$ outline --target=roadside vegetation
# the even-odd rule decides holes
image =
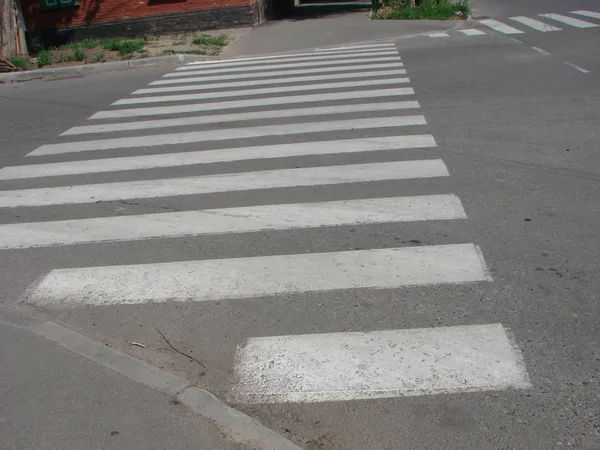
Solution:
[[[438,20],[465,19],[470,15],[470,8],[468,0],[458,0],[454,1],[448,0],[373,0],[373,10],[372,19],[379,19],[406,20],[425,20],[423,19]]]
[[[35,58],[17,57],[8,59],[18,70],[28,70],[32,68],[53,67],[123,60],[127,60],[174,54],[191,54],[213,56],[218,56],[229,42],[229,38],[226,34],[217,35],[190,33],[175,35],[151,36],[144,36],[140,38],[91,38],[39,51]]]

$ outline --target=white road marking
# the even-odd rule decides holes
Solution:
[[[448,33],[440,32],[438,33],[432,33],[426,34],[431,38],[440,38],[449,37],[449,35]]]
[[[237,81],[207,84],[207,83],[187,85],[140,89],[133,92],[132,95],[136,95],[188,91],[197,90],[232,89],[250,86],[255,86],[287,84],[332,80],[368,78],[377,78],[389,76],[399,76],[407,73],[405,70],[389,70],[385,71],[372,71],[349,73],[306,76],[296,77],[289,77],[274,79],[264,79],[245,81]],[[408,83],[408,78],[400,78],[406,81]]]
[[[373,89],[357,91],[349,91],[315,94],[311,94],[253,99],[199,103],[170,106],[161,106],[101,111],[94,114],[88,119],[110,119],[130,117],[161,115],[211,111],[218,110],[243,108],[263,106],[286,105],[341,100],[347,101],[357,99],[374,98],[383,97],[389,100],[389,97],[415,94],[413,88],[389,88],[387,89]]]
[[[515,21],[532,28],[538,31],[545,32],[558,31],[562,29],[549,25],[537,20],[522,16],[517,16],[515,17],[511,17],[508,19]]]
[[[33,156],[126,148],[153,147],[164,145],[176,145],[190,143],[269,136],[277,136],[359,129],[386,128],[403,126],[426,125],[426,120],[421,114],[412,116],[395,116],[379,118],[355,119],[284,124],[261,126],[186,132],[117,138],[43,145],[26,156]]]
[[[585,10],[579,10],[577,11],[571,11],[570,13],[584,16],[597,19],[600,19],[600,12],[597,12]]]
[[[468,36],[482,35],[486,35],[486,33],[480,30],[476,29],[465,29],[463,30],[457,30],[460,32]]]
[[[375,82],[372,80],[367,80],[314,84],[285,86],[261,88],[254,88],[239,90],[234,90],[215,92],[191,93],[171,95],[127,98],[119,100],[112,103],[113,106],[137,104],[186,101],[248,96],[272,94],[286,94],[296,92],[343,89],[372,86],[375,84],[378,86],[388,86],[398,84],[409,83],[409,78],[395,78],[391,79],[380,79]]]
[[[0,225],[0,249],[12,249],[101,242],[109,242],[231,233],[244,233],[271,230],[285,230],[294,229],[434,220],[466,219],[466,214],[457,195],[430,195],[426,196],[382,198],[355,200],[257,206],[233,208],[98,218]]]
[[[565,24],[578,28],[587,28],[596,27],[600,26],[600,25],[579,19],[574,18],[558,14],[549,13],[547,14],[539,14],[539,16],[546,17]]]
[[[413,148],[425,148],[436,147],[436,143],[432,135],[402,135],[393,136],[326,141],[234,148],[140,156],[111,158],[16,166],[9,166],[0,169],[0,180],[20,179],[122,171],[158,168],[258,159],[284,158],[311,155],[319,155],[399,150]]]
[[[272,170],[229,174],[123,182],[17,190],[0,191],[0,208],[33,207],[67,204],[78,204],[108,201],[190,195],[291,187],[332,185],[337,184],[449,176],[448,170],[441,159],[421,160],[305,168]]]
[[[589,71],[575,64],[569,62],[565,62],[565,64],[569,66],[582,73],[589,73]]]
[[[486,20],[480,20],[479,22],[483,24],[496,31],[500,32],[504,34],[523,34],[524,32],[498,21],[490,19]]]
[[[262,67],[236,68],[221,68],[198,70],[183,72],[174,72],[164,75],[164,78],[193,76],[198,75],[210,75],[228,73],[243,73],[258,72],[266,70],[285,70],[295,68],[310,68],[327,66],[332,67],[340,67],[365,63],[369,64],[376,63],[385,63],[400,62],[400,56],[359,58],[339,60],[334,63],[330,61],[323,61],[279,64],[275,64]],[[285,76],[287,71],[279,73],[281,76]]]
[[[275,81],[282,80],[286,80],[288,75],[301,75],[321,73],[328,73],[347,72],[348,74],[361,73],[377,73],[378,70],[387,69],[396,69],[406,75],[406,70],[400,69],[403,65],[400,61],[395,62],[376,64],[362,64],[347,66],[322,67],[318,68],[291,70],[285,72],[285,76],[282,76],[282,72],[278,70],[273,71],[241,73],[230,75],[200,76],[201,77],[184,77],[172,79],[165,79],[159,80],[149,83],[150,86],[159,85],[167,85],[189,83],[201,83],[217,81],[235,80],[263,78],[274,78]]]
[[[542,54],[546,55],[550,55],[550,53],[540,48],[536,47],[532,47],[532,49]]]
[[[396,48],[394,43],[383,43],[379,44],[372,44],[362,45],[350,46],[338,47],[318,48],[313,51],[317,52],[327,52],[353,50],[371,49],[382,48]]]
[[[271,109],[262,111],[215,115],[209,115],[186,117],[171,119],[150,120],[131,122],[124,122],[74,127],[62,133],[61,135],[77,135],[91,133],[97,133],[151,129],[180,126],[186,126],[237,121],[313,116],[314,115],[328,115],[364,112],[391,111],[403,109],[419,108],[418,102],[414,101],[404,102],[387,102],[329,106],[276,110]]]
[[[59,306],[137,304],[172,301],[207,301],[344,289],[366,288],[389,289],[405,286],[491,281],[479,249],[472,244],[460,244],[401,248],[255,257],[148,264],[64,269],[54,270],[40,280],[29,293],[27,302],[42,306]]]
[[[231,61],[205,62],[197,64],[191,64],[175,69],[175,71],[182,71],[218,68],[242,67],[257,66],[268,67],[268,64],[288,62],[306,62],[323,60],[332,61],[335,65],[335,60],[352,58],[356,57],[379,56],[398,56],[397,50],[391,49],[383,49],[378,51],[368,51],[347,53],[321,54],[311,53],[310,56],[297,57],[292,55],[279,57],[276,61],[260,59],[240,61],[233,60]]]
[[[236,401],[254,403],[343,401],[367,399],[530,388],[531,384],[519,350],[501,324],[486,324],[464,326],[359,332],[259,337],[249,338],[245,345],[238,348],[235,367],[238,383],[234,390]]]

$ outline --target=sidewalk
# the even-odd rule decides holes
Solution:
[[[373,20],[369,19],[370,5],[358,3],[357,6],[335,5],[305,5],[296,8],[289,16],[269,21],[249,31],[229,47],[222,56],[228,58],[250,55],[285,52],[340,45],[348,45],[377,40],[389,40],[422,33],[444,31],[464,27],[465,21],[444,21],[424,20],[406,21],[384,20]]]
[[[168,396],[126,378],[79,356],[33,333],[0,324],[0,341],[2,345],[2,356],[0,363],[0,447],[4,449],[59,449],[63,450],[124,449],[184,449],[229,450],[247,448],[227,441],[213,422],[194,413]]]

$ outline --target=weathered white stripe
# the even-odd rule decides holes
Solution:
[[[547,14],[539,14],[539,16],[549,18],[556,21],[578,28],[587,28],[596,27],[600,26],[600,25],[579,19],[574,18],[558,14],[549,13]]]
[[[225,75],[190,77],[186,77],[171,79],[165,79],[159,80],[149,83],[149,85],[168,85],[177,84],[234,80],[265,78],[274,78],[277,80],[285,80],[287,76],[294,75],[301,75],[321,73],[327,73],[348,72],[348,74],[367,72],[371,72],[375,73],[379,70],[384,69],[396,69],[405,74],[406,70],[400,69],[404,65],[399,62],[390,62],[392,63],[374,64],[362,64],[338,67],[326,67],[307,69],[292,70],[284,72],[286,77],[282,77],[282,72],[278,70],[275,71],[242,73],[230,75]]]
[[[579,10],[577,11],[572,11],[569,13],[574,14],[581,15],[587,17],[598,19],[600,19],[600,12],[597,12],[585,10]]]
[[[60,135],[77,135],[91,133],[97,133],[151,129],[179,126],[186,126],[236,121],[300,117],[319,115],[329,115],[363,112],[392,111],[402,109],[420,108],[418,102],[414,101],[388,102],[329,106],[306,108],[275,110],[270,109],[262,111],[216,115],[208,115],[168,119],[113,123],[75,127],[65,131]]]
[[[224,91],[216,92],[191,93],[173,95],[138,97],[123,99],[113,102],[113,106],[135,104],[174,102],[236,97],[273,94],[285,94],[297,92],[344,89],[373,86],[374,80],[360,80],[359,81],[333,82],[316,84],[285,86]],[[409,78],[395,78],[391,79],[380,79],[376,81],[376,86],[387,86],[400,84],[409,82]]]
[[[365,129],[420,125],[426,124],[425,118],[421,115],[412,116],[396,116],[380,118],[354,119],[273,125],[212,130],[129,137],[42,145],[27,156],[33,156],[125,148],[152,147],[164,145],[176,145],[190,143],[268,136],[278,136],[357,129]]]
[[[538,31],[545,32],[558,31],[562,29],[547,24],[537,20],[522,16],[518,16],[516,17],[510,17],[509,19],[530,27]]]
[[[279,63],[285,63],[308,62],[325,60],[335,64],[339,60],[347,59],[357,57],[364,57],[373,56],[377,57],[384,56],[398,56],[397,50],[392,50],[383,49],[378,51],[366,51],[355,53],[325,54],[327,55],[311,53],[310,56],[286,56],[278,58],[274,61],[271,59],[268,60],[260,59],[241,61],[230,61],[204,62],[197,64],[192,64],[180,67],[174,70],[178,72],[182,71],[218,68],[246,67],[257,66],[266,67],[274,62]]]
[[[108,242],[229,233],[242,233],[272,230],[286,230],[293,229],[435,220],[466,219],[466,214],[457,196],[453,195],[431,195],[427,196],[383,198],[325,202],[254,206],[247,207],[98,218],[0,225],[0,249],[12,249],[101,242]]]
[[[159,106],[129,109],[122,109],[103,111],[94,114],[88,119],[108,119],[186,113],[265,106],[300,104],[340,100],[350,101],[350,100],[381,97],[389,99],[389,97],[414,94],[414,90],[410,88],[390,88],[388,89],[375,89],[314,94],[305,94],[299,95],[240,100],[196,103],[171,106]]]
[[[486,33],[480,30],[476,29],[465,29],[463,30],[457,30],[460,32],[468,36],[482,35],[486,35]]]
[[[351,73],[319,75],[309,76],[254,80],[207,84],[207,83],[188,85],[140,89],[133,92],[132,95],[152,94],[174,92],[198,90],[205,90],[222,89],[226,88],[231,89],[252,86],[272,85],[302,83],[309,82],[332,80],[370,78],[377,78],[389,76],[399,76],[405,74],[406,70],[389,70],[385,71],[372,71]],[[408,78],[403,78],[404,82],[408,82]]]
[[[54,270],[47,275],[29,292],[28,302],[39,305],[75,306],[87,304],[96,305],[139,304],[149,302],[184,301],[204,301],[247,298],[261,296],[342,289],[365,288],[398,288],[404,286],[491,281],[478,248],[471,244],[460,244],[401,248],[241,258],[135,265],[113,266]]]
[[[301,156],[368,152],[373,151],[398,150],[412,148],[423,148],[436,147],[436,143],[432,135],[401,135],[381,137],[337,140],[331,141],[298,143],[199,151],[128,157],[124,157],[17,166],[10,166],[0,169],[0,180],[21,179],[56,176],[137,170],[236,161],[292,157]]]
[[[447,167],[438,159],[349,165],[261,171],[229,174],[137,181],[17,190],[0,191],[0,207],[30,207],[66,204],[78,204],[108,201],[190,195],[276,188],[325,185],[448,176]]]
[[[383,43],[379,44],[373,44],[350,46],[318,48],[313,51],[322,53],[325,52],[348,51],[354,50],[355,51],[360,51],[363,49],[367,49],[374,48],[372,49],[381,48],[396,48],[395,43]]]
[[[249,338],[245,345],[238,348],[235,367],[238,383],[234,390],[236,401],[255,403],[340,401],[497,390],[530,388],[531,384],[519,350],[501,324],[465,326],[358,332],[261,337]]]
[[[481,23],[499,32],[506,34],[523,34],[524,32],[522,31],[495,20],[490,19],[488,20],[480,20],[480,24]]]
[[[264,67],[234,68],[221,68],[198,70],[181,72],[174,72],[164,75],[165,78],[203,75],[209,75],[227,73],[240,73],[259,72],[265,70],[276,70],[298,68],[318,67],[327,66],[332,67],[353,65],[367,63],[367,64],[378,63],[385,63],[400,62],[399,55],[394,56],[362,58],[348,59],[335,61],[335,65],[330,61],[323,61],[279,64],[274,64]],[[282,72],[280,75],[285,76],[288,72]]]
[[[427,35],[431,38],[440,38],[449,37],[449,34],[444,32],[441,32],[437,33],[428,33]]]

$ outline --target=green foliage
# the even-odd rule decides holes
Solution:
[[[202,35],[195,37],[192,41],[193,44],[198,45],[210,45],[220,47],[227,45],[228,41],[228,37],[225,33],[218,36],[213,36],[206,34],[202,34]]]
[[[98,63],[105,62],[105,52],[103,51],[91,57],[90,58],[88,62],[93,63]]]
[[[51,64],[54,62],[54,58],[53,53],[49,50],[43,50],[38,53],[37,58],[37,66],[40,68]]]
[[[466,19],[470,13],[470,8],[468,0],[459,0],[455,2],[448,0],[417,0],[417,6],[411,7],[409,0],[373,0],[373,18],[378,19],[413,20],[421,20],[425,19],[438,20],[447,20],[457,17]]]
[[[147,43],[144,39],[131,39],[127,40],[115,38],[103,41],[103,48],[110,51],[116,51],[123,57],[143,50]]]
[[[74,48],[72,52],[72,57],[74,61],[84,61],[86,58],[86,54],[83,48]]]
[[[26,57],[9,57],[8,60],[19,70],[27,70],[31,68],[31,64],[28,58]]]

